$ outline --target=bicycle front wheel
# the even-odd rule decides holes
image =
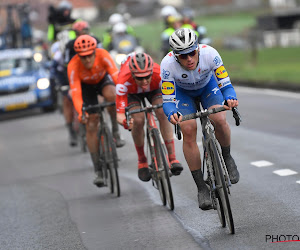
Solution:
[[[221,156],[218,149],[215,141],[211,141],[209,144],[210,153],[212,160],[212,161],[214,168],[215,179],[216,179],[217,194],[219,197],[219,205],[222,206],[223,210],[229,230],[231,234],[235,233],[234,223],[229,198],[227,187],[224,178],[224,172],[223,172]],[[222,210],[221,210],[217,212],[222,212]]]
[[[170,210],[174,210],[174,202],[171,184],[169,174],[169,164],[167,156],[166,148],[161,144],[160,135],[158,129],[153,129],[152,131],[152,135],[154,143],[156,158],[158,166],[159,173],[165,194],[167,202],[169,206]]]
[[[151,176],[152,180],[152,184],[159,192],[161,200],[164,206],[167,204],[166,199],[165,191],[158,171],[157,170],[158,168],[156,156],[154,145],[154,143],[151,136],[151,138],[150,139],[150,134],[147,128],[147,138],[149,149],[148,147],[151,158],[151,164],[149,164],[150,168]]]
[[[106,176],[109,188],[110,188],[111,193],[113,193],[118,197],[119,197],[121,193],[119,180],[118,169],[118,158],[117,153],[116,146],[111,133],[109,129],[105,124],[103,128],[100,132],[99,141],[100,139],[100,148],[101,148],[104,155],[105,162],[104,163],[106,166],[107,171],[106,172]]]

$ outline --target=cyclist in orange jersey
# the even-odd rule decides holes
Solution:
[[[75,40],[74,47],[77,54],[72,58],[68,65],[68,76],[71,90],[71,94],[74,106],[79,115],[78,117],[81,122],[86,123],[86,136],[87,144],[94,166],[95,172],[97,176],[93,183],[99,187],[103,185],[103,179],[99,157],[99,144],[97,136],[97,127],[99,120],[97,110],[88,111],[85,121],[81,121],[82,113],[82,105],[93,105],[98,103],[97,95],[102,95],[107,102],[114,102],[116,98],[116,93],[115,84],[117,81],[118,70],[113,60],[108,52],[101,48],[96,48],[97,44],[96,39],[89,35],[81,35]],[[113,137],[115,138],[117,147],[121,147],[126,143],[120,137],[118,125],[116,118],[116,110],[114,106],[107,108],[111,118],[112,124]]]
[[[130,53],[121,66],[116,87],[116,91],[117,95],[116,99],[117,115],[117,119],[119,123],[128,129],[132,129],[131,133],[133,138],[138,156],[138,176],[141,181],[148,181],[152,178],[148,168],[147,159],[144,152],[144,136],[145,138],[144,126],[145,118],[144,113],[139,113],[131,115],[133,118],[128,128],[127,126],[125,114],[125,107],[129,107],[129,110],[133,109],[140,108],[142,99],[146,97],[152,105],[154,105],[162,103],[162,94],[160,88],[160,83],[161,79],[160,74],[160,66],[153,62],[152,58],[147,53]],[[176,158],[175,151],[172,127],[164,113],[162,108],[155,110],[156,115],[160,125],[160,129],[166,145],[171,166],[171,172],[175,175],[179,175],[183,169],[182,166]]]

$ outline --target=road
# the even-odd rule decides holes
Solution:
[[[300,249],[300,238],[300,167],[298,158],[300,150],[300,108],[300,94],[240,87],[236,88],[240,103],[239,109],[243,117],[242,126],[236,127],[229,111],[228,118],[231,125],[232,135],[232,153],[238,165],[241,176],[240,182],[231,188],[231,202],[236,231],[236,235],[230,235],[228,230],[220,226],[216,211],[202,211],[197,206],[196,188],[182,154],[182,142],[176,140],[176,151],[178,158],[184,165],[183,174],[171,178],[175,203],[175,211],[170,211],[161,204],[158,193],[150,183],[140,182],[137,176],[136,154],[129,132],[122,129],[123,136],[127,142],[126,147],[119,149],[120,165],[121,198],[112,197],[107,188],[98,189],[92,183],[94,176],[90,159],[88,154],[80,153],[79,148],[70,148],[67,143],[67,135],[62,115],[58,113],[44,114],[34,111],[1,117],[0,126],[0,217],[0,249],[96,249],[263,249]],[[275,241],[295,240],[291,242],[274,243]]]

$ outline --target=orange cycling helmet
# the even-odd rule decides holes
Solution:
[[[94,52],[97,46],[97,42],[96,39],[89,35],[80,35],[75,41],[74,45],[74,49],[79,56],[83,56],[90,55]]]
[[[134,53],[129,62],[129,67],[131,72],[134,77],[145,77],[151,75],[153,71],[153,61],[151,57],[148,54],[144,53]]]
[[[75,22],[72,26],[72,29],[76,32],[80,32],[85,29],[89,29],[90,27],[88,23],[89,22],[83,21],[79,21]]]

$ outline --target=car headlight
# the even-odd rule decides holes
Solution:
[[[126,54],[117,54],[115,60],[118,65],[122,65],[121,64],[126,57]]]
[[[34,60],[39,63],[40,62],[42,61],[43,57],[44,56],[40,53],[35,53],[33,56]]]
[[[50,85],[50,81],[46,78],[42,78],[37,81],[37,85],[38,89],[42,89],[40,90],[47,89]]]

